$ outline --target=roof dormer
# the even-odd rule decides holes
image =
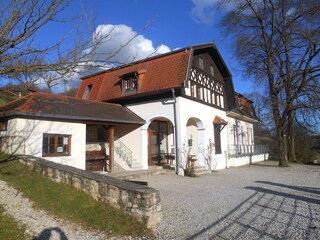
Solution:
[[[138,81],[139,77],[138,72],[129,72],[131,73],[127,73],[120,76],[121,80],[122,92],[124,94],[130,93],[134,93],[137,92],[138,88]]]

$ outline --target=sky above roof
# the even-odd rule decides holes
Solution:
[[[215,8],[217,0],[107,0],[92,0],[86,2],[86,9],[94,8],[95,14],[95,32],[101,35],[105,35],[111,32],[108,40],[104,42],[100,48],[100,51],[112,52],[120,46],[126,44],[129,39],[136,34],[140,35],[135,38],[123,49],[114,57],[113,61],[124,62],[128,62],[146,57],[155,52],[158,54],[167,52],[192,45],[214,42],[218,48],[224,60],[233,76],[235,90],[242,93],[246,93],[252,91],[252,83],[242,75],[242,72],[233,55],[231,39],[220,31],[219,22],[223,13],[223,8],[218,11]],[[48,42],[58,40],[66,34],[67,30],[62,29],[60,24],[52,24],[47,26],[38,35],[41,41]],[[64,11],[62,17],[66,17],[71,16],[81,9],[80,0],[74,0],[69,8]]]

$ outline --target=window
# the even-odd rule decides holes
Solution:
[[[202,100],[202,87],[198,86],[197,87],[197,98],[201,100]]]
[[[199,65],[199,68],[203,70],[204,68],[204,62],[203,58],[199,57],[198,61]]]
[[[123,92],[130,92],[137,91],[138,87],[138,81],[137,74],[135,73],[131,73],[122,76],[122,84]]]
[[[124,79],[124,89],[125,91],[129,91],[130,89],[130,79]]]
[[[210,75],[213,76],[214,76],[214,69],[213,65],[210,65]]]
[[[87,100],[92,89],[92,85],[93,87],[92,83],[91,85],[87,85],[87,86],[84,93],[82,98],[86,100]]]
[[[220,107],[223,108],[224,108],[224,100],[223,96],[220,96]]]
[[[220,154],[222,153],[221,144],[221,134],[220,136],[221,129],[221,125],[214,124],[214,132],[215,148],[215,152],[216,154]]]
[[[192,97],[196,97],[195,93],[196,85],[193,83],[192,82],[190,87],[191,91],[191,95]]]
[[[8,122],[6,121],[0,121],[0,131],[6,131],[7,129]]]
[[[105,127],[98,125],[87,125],[86,130],[86,142],[108,142],[108,137],[107,130]]]
[[[233,128],[234,142],[235,146],[237,143],[237,131],[236,126],[234,123]]]
[[[43,134],[43,150],[42,155],[45,156],[70,156],[71,154],[71,135],[55,134],[45,134],[47,133]]]
[[[212,104],[215,104],[216,103],[215,94],[213,91],[211,94],[211,100]]]

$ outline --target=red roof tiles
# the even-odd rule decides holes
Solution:
[[[151,92],[155,92],[172,88],[182,87],[186,76],[190,53],[190,49],[185,49],[184,51],[180,51],[167,55],[161,57],[148,59],[142,62],[113,69],[87,78],[83,80],[77,94],[78,99],[82,97],[87,86],[93,83],[93,87],[89,96],[89,100],[106,101],[137,94],[141,94]],[[131,72],[138,72],[139,76],[138,83],[138,88],[137,92],[123,94],[122,92],[121,76]]]
[[[146,122],[127,108],[117,104],[88,101],[72,97],[71,97],[39,92],[37,92],[18,99],[0,107],[0,118],[15,117],[17,116],[26,117],[67,120],[72,121],[90,122],[117,123],[137,124],[141,125]]]

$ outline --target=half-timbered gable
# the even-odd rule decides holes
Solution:
[[[221,68],[214,60],[212,49],[201,49],[199,50],[195,50],[193,53],[191,64],[189,71],[189,75],[187,87],[185,92],[187,96],[192,98],[193,100],[210,105],[217,108],[224,109],[226,108],[226,99],[225,82],[220,70]]]

